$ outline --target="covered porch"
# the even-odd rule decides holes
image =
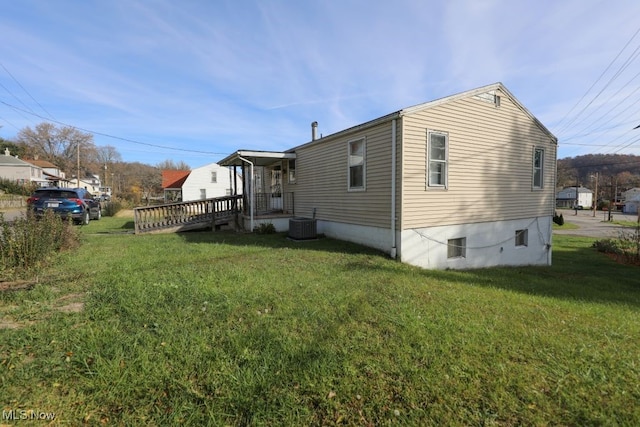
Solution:
[[[272,223],[278,231],[288,231],[288,219],[294,216],[294,194],[290,184],[295,183],[295,153],[289,152],[255,151],[251,150],[239,150],[218,162],[219,165],[233,168],[235,180],[239,174],[242,180],[243,196],[243,210],[241,214],[246,229],[252,230],[261,223]],[[235,182],[234,188],[238,186]]]

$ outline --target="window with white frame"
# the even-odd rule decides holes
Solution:
[[[447,258],[462,258],[466,257],[466,238],[462,238],[448,239]]]
[[[200,189],[200,198],[201,200],[205,200],[206,198],[206,189]]]
[[[288,182],[291,183],[295,183],[296,177],[296,160],[294,159],[289,159],[288,162]]]
[[[533,156],[533,189],[539,189],[543,188],[544,172],[544,149],[540,148],[535,148]]]
[[[527,228],[522,230],[516,230],[515,235],[515,246],[518,247],[528,246],[528,232]]]
[[[428,131],[427,134],[427,186],[435,188],[446,188],[447,184],[448,156],[448,134],[444,132]]]
[[[217,183],[217,172],[215,171],[211,171],[211,183]]]
[[[349,141],[348,151],[349,149],[348,162],[349,167],[348,176],[348,190],[364,190],[366,183],[366,142],[365,138],[360,138],[360,139]]]

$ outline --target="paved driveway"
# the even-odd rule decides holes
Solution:
[[[563,234],[602,238],[617,238],[625,228],[607,222],[608,216],[608,212],[597,211],[594,218],[592,210],[579,210],[576,216],[575,210],[559,210],[558,214],[562,213],[565,223],[571,223],[579,226],[579,229],[565,230],[561,228],[554,230],[554,234]],[[637,215],[628,215],[617,212],[612,212],[612,219],[616,220],[633,221],[637,220]]]

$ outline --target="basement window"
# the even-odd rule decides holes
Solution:
[[[451,259],[452,258],[466,258],[466,238],[462,238],[448,239],[447,258]]]
[[[529,230],[526,229],[522,230],[516,230],[515,237],[515,246],[518,247],[524,247],[528,246],[528,231]]]

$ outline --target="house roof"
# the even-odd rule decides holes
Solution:
[[[24,161],[32,164],[39,167],[44,168],[53,168],[58,169],[58,166],[46,160],[28,159],[24,159]]]
[[[272,164],[274,161],[286,159],[295,159],[296,157],[295,153],[289,152],[259,151],[253,150],[238,150],[217,163],[222,166],[240,166],[244,163],[247,163],[242,159],[248,159],[256,166],[266,166]]]
[[[554,135],[510,93],[502,83],[498,82],[492,84],[427,102],[413,106],[405,108],[378,118],[318,139],[306,143],[286,151],[292,152],[301,147],[311,144],[317,143],[325,139],[340,136],[358,131],[410,114],[436,107],[447,103],[492,91],[494,91],[498,89],[511,99],[514,104],[526,115],[546,134],[557,144],[557,137]]]
[[[0,155],[0,165],[7,166],[32,166],[31,164],[11,155]]]
[[[184,183],[191,172],[192,171],[176,170],[162,170],[162,188],[181,188]]]
[[[557,138],[520,103],[506,88],[501,82],[488,85],[406,108],[380,117],[375,119],[317,139],[313,140],[290,149],[283,152],[239,150],[218,162],[222,166],[238,166],[243,164],[243,159],[250,159],[253,164],[257,166],[265,166],[270,164],[279,159],[295,159],[295,151],[300,148],[312,144],[316,144],[331,138],[342,136],[368,128],[403,116],[439,106],[443,104],[497,90],[499,89],[504,95],[508,96],[515,105],[526,115],[546,134],[557,144]]]

